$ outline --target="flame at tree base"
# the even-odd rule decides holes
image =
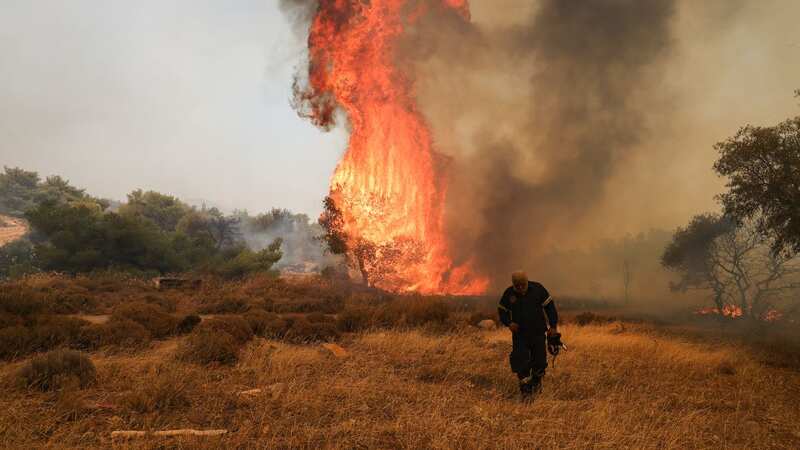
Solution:
[[[299,94],[299,100],[308,107],[307,115],[319,126],[331,126],[336,108],[341,108],[347,115],[351,128],[349,145],[332,178],[330,199],[336,209],[335,232],[340,236],[349,260],[369,284],[390,291],[414,291],[424,293],[478,294],[485,291],[489,280],[473,273],[470,261],[459,266],[453,263],[443,227],[443,209],[446,196],[446,174],[433,147],[431,133],[416,104],[411,81],[395,64],[395,46],[406,27],[426,14],[456,14],[465,20],[470,16],[464,0],[432,0],[411,2],[404,0],[320,0],[309,36],[309,87]]]

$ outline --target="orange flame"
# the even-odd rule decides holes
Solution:
[[[443,158],[434,151],[431,133],[416,104],[412,81],[395,62],[395,46],[406,28],[425,14],[455,12],[468,21],[469,12],[466,0],[429,0],[421,2],[402,0],[321,0],[309,34],[309,88],[300,95],[310,108],[308,114],[317,125],[329,126],[338,107],[346,113],[351,129],[349,144],[331,179],[331,197],[342,212],[343,226],[351,258],[360,260],[362,271],[368,273],[371,284],[392,291],[415,291],[425,293],[476,294],[485,291],[489,280],[473,274],[470,263],[456,267],[452,261],[443,227],[443,207],[446,194],[446,175],[443,169]]]

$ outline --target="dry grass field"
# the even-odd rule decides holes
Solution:
[[[683,449],[692,448],[800,448],[800,372],[790,366],[767,364],[757,351],[723,340],[705,340],[645,323],[614,322],[582,326],[567,323],[562,331],[569,348],[548,371],[542,395],[531,405],[518,403],[516,381],[506,365],[511,342],[507,330],[482,330],[469,325],[463,311],[440,317],[426,308],[433,320],[412,324],[411,314],[404,321],[379,327],[373,316],[367,328],[353,331],[353,321],[336,323],[340,332],[327,335],[314,334],[304,343],[287,333],[279,337],[255,326],[256,337],[244,336],[234,362],[205,364],[186,356],[194,341],[204,342],[203,324],[189,334],[171,334],[131,348],[117,344],[84,350],[96,369],[91,381],[82,387],[78,379],[65,378],[46,391],[21,382],[21,375],[31,364],[32,355],[18,356],[0,364],[3,383],[0,398],[0,445],[4,448],[324,448],[635,448]],[[152,431],[184,428],[228,430],[223,436],[111,438],[117,430]],[[350,292],[335,316],[352,316],[356,294]],[[337,356],[320,344],[334,339],[347,353]],[[276,295],[278,286],[261,281],[252,286]],[[267,310],[287,308],[276,299]],[[237,332],[233,320],[226,326],[233,337]],[[442,317],[459,325],[443,326]],[[177,303],[188,309],[188,299]]]

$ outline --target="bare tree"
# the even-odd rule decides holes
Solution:
[[[678,230],[662,258],[662,264],[680,274],[680,280],[671,287],[675,290],[699,289],[710,291],[716,308],[721,311],[727,303],[738,306],[746,317],[753,319],[762,318],[771,309],[793,300],[792,292],[800,288],[800,259],[783,253],[776,253],[771,250],[771,244],[759,230],[755,221],[747,221],[737,224],[727,219],[712,215],[695,216],[687,228]]]

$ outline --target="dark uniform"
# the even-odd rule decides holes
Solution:
[[[555,327],[558,322],[558,315],[554,304],[547,290],[540,283],[529,281],[527,290],[525,294],[520,294],[512,287],[507,288],[498,304],[499,320],[508,327],[512,323],[518,324],[519,330],[512,334],[512,351],[510,355],[511,370],[516,373],[520,381],[520,387],[523,395],[529,394],[540,387],[547,365],[546,334],[549,327]]]

